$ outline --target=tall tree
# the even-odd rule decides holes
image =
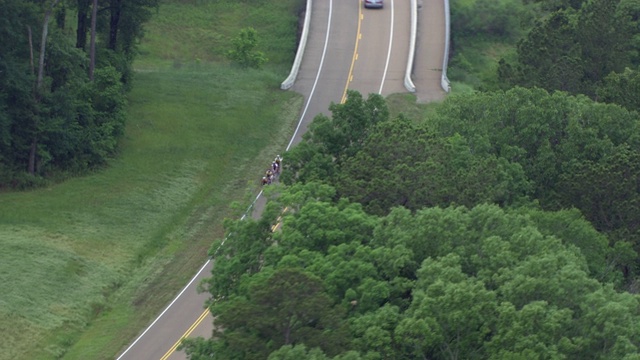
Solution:
[[[97,22],[98,4],[98,0],[93,0],[92,4],[91,27],[90,50],[89,78],[92,82],[94,80],[94,76],[96,57],[96,36],[97,28],[96,30]]]
[[[54,174],[59,171],[81,172],[103,163],[115,153],[118,137],[122,135],[125,105],[123,82],[128,79],[133,53],[116,53],[101,59],[95,58],[101,46],[106,46],[108,37],[101,27],[101,16],[108,15],[108,3],[86,0],[73,1],[75,6],[67,8],[70,3],[57,0],[40,1],[0,1],[0,13],[5,15],[0,23],[0,36],[3,40],[0,46],[0,113],[0,187],[28,187],[42,183],[43,174]],[[141,34],[142,25],[158,2],[154,0],[134,0],[124,8],[123,17],[125,26],[121,30],[132,47]],[[78,29],[74,40],[62,27],[62,14],[77,10]],[[91,47],[85,54],[86,36],[92,34]],[[59,26],[49,26],[55,14]],[[94,85],[87,84],[89,78],[93,79]],[[93,26],[88,30],[90,18]],[[100,10],[99,3],[106,7]]]
[[[344,104],[331,104],[329,109],[333,113],[331,118],[321,114],[316,117],[305,135],[306,142],[299,146],[295,147],[285,155],[287,159],[284,164],[285,170],[283,179],[285,183],[290,183],[298,179],[305,181],[327,179],[334,175],[336,164],[353,155],[359,150],[374,125],[389,118],[389,112],[383,97],[377,94],[372,94],[365,100],[359,92],[351,90],[347,92],[347,98]],[[313,166],[305,166],[308,162]]]
[[[45,10],[44,19],[42,25],[42,34],[41,38],[40,47],[37,78],[36,84],[36,88],[39,92],[42,88],[42,84],[44,77],[44,62],[46,51],[46,45],[48,37],[49,25],[50,18],[56,6],[61,0],[51,0],[50,4]]]
[[[314,347],[320,347],[329,352],[334,352],[345,339],[339,338],[346,334],[340,331],[339,315],[332,306],[332,301],[324,291],[322,283],[318,278],[299,269],[283,268],[274,271],[270,270],[250,278],[245,276],[242,285],[247,291],[214,304],[211,308],[212,313],[220,326],[216,328],[214,336],[221,340],[213,355],[215,359],[265,359],[272,352],[285,345],[305,344]],[[191,346],[187,341],[186,348]]]
[[[338,163],[344,158],[351,156],[359,150],[367,136],[375,124],[389,119],[389,112],[386,103],[380,95],[370,94],[366,100],[358,91],[349,90],[347,94],[347,100],[342,104],[331,104],[329,110],[333,113],[330,121],[321,118],[311,126],[311,141],[321,144],[325,152],[333,156]]]
[[[609,74],[604,80],[597,90],[597,96],[599,101],[618,104],[630,110],[640,111],[640,73],[639,69],[634,69],[627,68],[622,72]]]
[[[561,10],[540,21],[531,29],[526,38],[520,41],[517,46],[518,60],[518,76],[515,84],[526,86],[535,86],[550,90],[562,90],[577,93],[582,91],[583,66],[580,45],[575,41],[576,31],[573,12],[568,10]],[[507,72],[503,70],[498,71],[503,74]],[[507,65],[503,63],[502,69]]]
[[[471,149],[466,139],[458,135],[447,138],[438,138],[428,129],[401,117],[392,121],[381,122],[371,130],[369,135],[363,142],[361,150],[352,157],[344,161],[334,184],[340,195],[362,203],[368,211],[377,214],[385,214],[394,206],[403,206],[413,210],[428,206],[446,206],[453,204],[471,206],[483,202],[499,203],[505,205],[514,204],[526,198],[530,190],[530,186],[520,165],[514,164],[477,149]]]
[[[588,161],[575,164],[575,168],[567,172],[562,178],[560,185],[563,189],[562,193],[567,197],[566,203],[571,203],[582,209],[586,217],[590,219],[596,228],[607,231],[625,228],[629,231],[636,232],[640,226],[640,222],[636,215],[640,212],[640,195],[637,190],[640,185],[640,153],[631,150],[627,144],[617,147],[599,161]]]
[[[117,49],[118,41],[118,34],[120,25],[120,21],[123,4],[123,0],[109,0],[109,15],[110,13],[109,21],[109,25],[108,48],[115,51]]]
[[[619,72],[629,65],[631,45],[629,40],[633,35],[629,26],[629,22],[625,14],[618,11],[619,0],[593,0],[585,3],[582,7],[577,18],[576,41],[580,44],[584,70],[584,81],[591,85],[599,82],[612,72]],[[593,95],[594,88],[590,87],[588,95]]]
[[[634,67],[638,65],[638,57],[640,29],[638,25],[638,16],[640,8],[634,1],[608,0],[598,0],[582,1],[543,1],[543,5],[555,11],[544,17],[534,25],[527,35],[517,46],[517,60],[512,64],[503,59],[499,62],[498,75],[502,81],[512,85],[541,87],[550,91],[557,90],[567,91],[574,94],[584,94],[596,98],[596,89],[600,82],[612,72],[620,72],[626,67]]]
[[[86,40],[88,24],[87,23],[89,18],[88,14],[91,3],[92,0],[77,0],[76,5],[77,9],[76,36],[76,47],[85,50],[86,44]]]
[[[36,92],[36,102],[39,102],[41,98],[43,89],[44,71],[44,63],[46,51],[46,45],[48,37],[49,25],[50,18],[56,6],[60,0],[51,0],[50,5],[46,8],[42,25],[42,32],[40,46],[37,77],[35,86]],[[39,132],[37,129],[40,125],[39,116],[36,114],[34,118],[36,130],[32,137],[29,152],[29,158],[27,168],[29,174],[34,175],[36,171],[36,159],[39,137]]]
[[[159,0],[109,0],[108,11],[109,9],[109,30],[107,40],[107,48],[131,56],[135,47],[136,40],[142,36],[143,30],[143,24],[152,16],[152,10],[158,7],[160,2]]]

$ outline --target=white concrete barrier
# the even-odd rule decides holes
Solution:
[[[447,76],[447,70],[449,54],[450,38],[450,11],[449,0],[444,0],[444,5],[445,27],[445,44],[443,60],[441,80],[441,87],[445,92],[449,93],[451,89],[449,80]]]
[[[290,74],[281,84],[281,89],[286,90],[292,87],[297,76],[305,49],[309,31],[309,25],[311,17],[312,0],[307,0],[303,28],[300,41]],[[413,70],[417,32],[417,0],[411,0],[410,9],[411,7],[411,15],[410,44],[406,70],[405,72],[404,85],[409,92],[416,92],[415,86],[411,78],[411,74]],[[450,11],[449,0],[444,0],[445,32],[445,45],[442,68],[441,85],[444,91],[450,92],[450,83],[447,76],[447,71],[450,41]]]
[[[416,90],[415,86],[411,78],[411,74],[413,70],[413,65],[415,53],[415,48],[417,33],[417,0],[411,0],[410,9],[411,7],[411,15],[410,44],[409,51],[406,70],[405,74],[404,83],[405,88],[410,92],[415,92]]]
[[[309,25],[311,17],[312,0],[307,0],[305,12],[305,16],[303,28],[299,44],[295,58],[292,67],[291,71],[288,77],[283,81],[281,85],[281,89],[286,90],[292,87],[294,83],[298,73],[304,52],[308,36],[309,29]]]

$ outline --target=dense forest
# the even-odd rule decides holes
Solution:
[[[281,184],[268,189],[269,202],[260,220],[226,221],[227,237],[213,244],[214,269],[206,287],[212,296],[208,305],[216,320],[213,338],[186,340],[183,345],[191,359],[349,360],[368,359],[640,359],[640,135],[639,94],[640,3],[628,0],[452,1],[454,31],[464,31],[464,16],[481,13],[489,15],[466,22],[473,32],[503,36],[519,35],[512,52],[496,64],[495,80],[472,92],[450,96],[423,119],[410,119],[402,114],[392,118],[383,97],[349,91],[346,103],[330,105],[331,117],[318,114],[300,144],[285,154]]]
[[[132,80],[131,63],[135,55],[136,45],[142,34],[142,26],[159,4],[158,0],[0,0],[0,36],[3,40],[0,44],[0,187],[22,188],[39,184],[53,177],[84,172],[104,164],[108,158],[117,152],[117,143],[123,132],[125,119],[126,91]]]

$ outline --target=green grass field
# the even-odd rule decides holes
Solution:
[[[231,202],[246,201],[248,194],[257,189],[259,176],[274,155],[285,147],[297,119],[302,100],[298,94],[277,90],[287,74],[295,51],[296,14],[303,0],[265,0],[251,6],[235,1],[192,1],[166,0],[147,26],[147,36],[140,46],[141,54],[134,64],[136,71],[134,86],[130,96],[129,117],[120,155],[104,169],[88,175],[29,192],[4,193],[0,195],[0,280],[3,286],[0,298],[0,359],[110,359],[133,338],[174,295],[203,263],[211,241],[222,234],[222,218],[239,216]],[[222,57],[230,38],[247,25],[255,27],[262,41],[260,48],[270,60],[264,70],[242,70],[226,64]]]

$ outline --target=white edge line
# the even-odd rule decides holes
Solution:
[[[145,330],[116,360],[119,360],[142,338],[171,307],[180,297],[191,285],[205,268],[209,264],[211,260],[209,258],[193,278],[189,282],[182,290],[166,308],[162,312]]]
[[[390,61],[391,54],[394,34],[394,4],[393,0],[391,0],[391,21],[390,28],[391,26],[389,44],[387,57],[384,71],[378,94],[382,94],[382,91],[386,77]]]
[[[189,282],[171,302],[156,318],[136,339],[116,360],[120,360],[124,356],[126,355],[128,351],[136,345],[136,344],[159,320],[173,305],[183,294],[192,284],[199,276],[211,261],[209,258],[205,263],[193,277]],[[255,204],[262,194],[264,190],[261,190],[257,195],[251,204],[247,209],[243,215],[240,220],[244,220],[247,214]],[[215,254],[221,248],[228,237],[227,235],[223,240],[214,253]]]
[[[332,11],[332,0],[329,2],[329,13],[327,30],[325,38],[325,43],[319,67],[313,86],[306,104],[295,131],[285,151],[288,151],[292,144],[298,132],[311,101],[321,73],[325,57],[328,46],[328,42],[331,25]],[[187,289],[196,279],[211,261],[209,258],[205,263],[189,282],[167,307],[157,317],[136,339],[116,360],[119,360],[126,355],[129,350],[134,347],[139,340],[147,333],[183,294]],[[264,190],[261,190],[243,215],[240,220],[244,220],[246,218],[247,214],[261,196]],[[214,253],[215,254],[224,244],[228,236],[226,236]]]
[[[300,118],[295,131],[291,138],[289,143],[286,148],[285,151],[289,150],[293,143],[308,109],[312,98],[314,93],[321,74],[326,53],[328,46],[328,41],[330,33],[331,26],[332,10],[332,0],[329,3],[329,12],[327,28],[325,39],[325,42],[319,66],[317,74],[306,104],[302,114]]]

